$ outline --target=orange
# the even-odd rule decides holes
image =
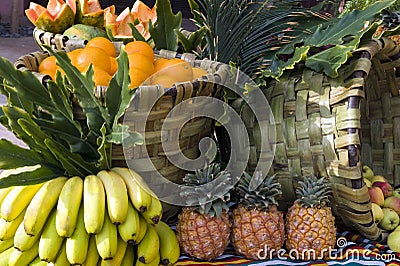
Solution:
[[[75,67],[77,63],[77,58],[80,53],[83,49],[84,48],[80,48],[69,52],[67,52],[67,55],[71,61],[71,62]]]
[[[115,57],[111,57],[109,58],[110,60],[110,70],[109,74],[113,75],[117,72],[118,68],[118,63],[116,58]]]
[[[131,67],[129,69],[130,83],[131,81],[130,88],[135,88],[141,85],[148,77],[149,76],[140,69]]]
[[[113,77],[104,70],[98,67],[94,67],[94,71],[93,80],[94,80],[95,86],[108,86],[112,78]]]
[[[203,76],[204,76],[208,74],[207,71],[204,70],[204,69],[196,67],[194,67],[192,68],[193,76],[193,80],[200,78]]]
[[[47,74],[52,73],[54,73],[54,75],[53,75],[54,77],[57,69],[56,60],[55,56],[49,56],[43,60],[39,65],[39,66],[38,70],[40,74],[41,73],[46,72]]]
[[[147,57],[152,61],[154,61],[154,52],[150,45],[146,42],[142,41],[132,41],[134,42],[129,42],[125,47],[125,52],[129,55],[133,53],[138,53],[143,55]]]
[[[191,65],[187,62],[183,60],[179,59],[171,59],[161,63],[161,69],[154,74],[152,78],[152,84],[157,84],[168,85],[176,83],[188,81],[193,81],[193,73]],[[165,81],[164,84],[159,82]]]
[[[154,62],[154,71],[155,73],[159,71],[164,68],[164,66],[168,61],[168,59],[164,58],[160,58],[155,61]]]
[[[103,49],[109,56],[116,57],[116,49],[112,42],[108,39],[104,37],[95,37],[91,39],[90,39],[86,45],[86,47],[97,47]]]
[[[154,72],[154,68],[153,61],[151,60],[147,57],[139,53],[133,53],[128,55],[129,65],[129,67],[137,68],[141,70],[148,75],[152,75]]]
[[[101,68],[107,72],[108,73],[109,73],[111,69],[110,60],[108,54],[104,52],[101,48],[95,47],[85,47],[79,54],[77,57],[77,63],[76,67],[82,72],[86,71],[90,64],[93,64],[93,66]]]

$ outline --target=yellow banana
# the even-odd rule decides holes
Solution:
[[[36,193],[43,184],[44,183],[39,184],[23,186],[17,186],[13,187],[5,197],[1,205],[0,212],[0,217],[8,221],[14,220],[28,205]]]
[[[154,260],[150,262],[145,264],[138,260],[136,261],[135,266],[158,266],[160,263],[160,256],[156,256]]]
[[[167,266],[175,264],[178,260],[180,255],[180,248],[178,240],[176,234],[165,222],[161,221],[154,226],[158,234],[160,242],[160,249],[159,249],[161,260],[161,265]]]
[[[38,242],[36,242],[30,249],[23,251],[21,251],[15,248],[14,249],[11,253],[9,259],[8,266],[16,266],[27,265],[35,259],[38,255]]]
[[[103,226],[101,230],[98,234],[95,234],[95,238],[96,242],[97,250],[101,258],[105,260],[113,258],[117,251],[118,239],[118,237],[117,226],[112,223],[109,217],[110,216],[106,214],[104,217],[104,222]]]
[[[128,210],[128,200],[127,189],[125,184],[121,176],[113,172],[105,170],[101,170],[97,175],[103,183],[106,192],[107,200],[106,199],[108,212],[111,222],[117,225],[124,222],[126,218]]]
[[[9,261],[10,256],[12,252],[15,249],[12,247],[9,248],[0,253],[0,265],[3,266],[7,266]]]
[[[134,244],[138,243],[136,241],[139,233],[140,227],[140,220],[138,211],[134,208],[130,201],[128,203],[128,212],[126,220],[122,223],[118,225],[118,230],[119,234],[124,241],[129,243],[130,244]]]
[[[59,235],[65,237],[70,237],[75,229],[78,214],[82,199],[83,189],[83,179],[77,176],[75,176],[68,179],[65,183],[60,193],[57,205],[56,222],[56,228]]]
[[[130,169],[126,168],[118,167],[110,169],[114,172],[118,173],[123,179],[126,185],[128,190],[129,196],[134,206],[137,210],[141,212],[145,212],[151,205],[151,201],[152,197],[150,193],[152,192],[147,186],[139,174]]]
[[[82,205],[79,211],[77,220],[76,227],[72,235],[66,239],[66,248],[68,261],[73,265],[78,264],[83,264],[86,259],[89,243],[89,235],[86,231],[83,218],[84,214],[84,210]]]
[[[151,262],[157,258],[155,257],[160,257],[159,252],[159,246],[160,244],[158,235],[153,225],[149,224],[147,227],[146,233],[144,237],[137,247],[137,257],[140,262],[147,264]]]
[[[98,254],[95,238],[95,235],[90,235],[88,248],[87,255],[85,262],[82,264],[86,266],[98,265],[98,262],[100,258],[99,252]]]
[[[18,227],[14,236],[14,247],[20,251],[25,251],[30,250],[33,246],[37,245],[37,250],[40,237],[40,233],[34,236],[29,235],[25,232],[24,225],[22,222]]]
[[[142,214],[145,219],[149,222],[155,224],[156,224],[161,220],[163,211],[162,209],[162,205],[158,198],[154,197],[152,197],[152,200],[150,208],[146,209],[148,210],[142,213]]]
[[[0,253],[1,253],[11,247],[13,247],[14,240],[12,239],[14,238],[10,238],[6,240],[1,240],[0,243]]]
[[[67,241],[64,241],[64,243],[55,261],[48,264],[50,266],[50,265],[55,266],[65,266],[70,265],[70,264],[67,258],[66,251],[66,246],[65,242]]]
[[[84,182],[83,196],[84,212],[84,221],[85,227],[87,232],[91,234],[100,232],[104,222],[105,206],[106,202],[105,193],[102,181],[95,175],[90,175],[85,177]]]
[[[39,256],[35,258],[29,265],[30,266],[46,266],[49,264],[46,262],[41,260]]]
[[[120,266],[133,266],[135,262],[135,258],[134,247],[133,245],[127,245],[127,247],[122,261]]]
[[[118,242],[117,251],[112,260],[101,260],[101,265],[108,266],[120,266],[124,257],[127,247],[128,243],[123,240],[120,238],[118,238]]]
[[[147,227],[150,226],[143,216],[141,214],[139,217],[140,224],[139,229],[140,227],[139,234],[138,232],[136,242],[137,244],[141,242],[145,235],[147,230]]]
[[[39,240],[39,257],[44,261],[49,262],[53,262],[56,260],[58,253],[59,253],[64,241],[63,237],[59,236],[56,230],[56,208],[50,214],[45,225],[42,233]]]
[[[44,185],[40,188],[32,199],[28,206],[25,214],[24,221],[25,232],[30,235],[37,235],[43,228],[51,211],[56,205],[61,191],[67,179],[66,177],[58,177],[44,183]]]
[[[0,189],[0,207],[1,205],[1,204],[5,198],[6,196],[13,187],[13,186],[9,187],[8,187]]]
[[[23,221],[25,213],[25,210],[24,210],[15,219],[11,221],[7,221],[4,219],[0,218],[0,239],[2,240],[6,240],[14,237],[16,231],[18,227]]]

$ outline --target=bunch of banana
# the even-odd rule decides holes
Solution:
[[[114,168],[110,170],[103,170],[95,175],[90,175],[83,178],[76,176],[68,178],[61,176],[40,184],[12,187],[0,189],[0,265],[99,265],[160,265],[172,265],[178,260],[180,253],[179,245],[174,231],[161,220],[162,214],[162,209],[160,201],[137,173],[127,168]]]

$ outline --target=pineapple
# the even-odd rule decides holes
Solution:
[[[275,175],[266,177],[261,175],[260,172],[256,172],[253,178],[246,172],[239,182],[235,190],[238,201],[238,206],[232,211],[232,220],[231,241],[234,248],[237,253],[249,259],[259,260],[259,251],[262,250],[268,254],[265,248],[278,250],[282,247],[285,237],[283,213],[277,210],[277,197],[282,194],[280,183],[275,179]]]
[[[221,171],[218,163],[206,165],[203,169],[196,170],[195,173],[189,173],[184,178],[184,185],[187,186],[182,188],[182,194],[187,198],[187,202],[190,206],[184,207],[178,217],[178,222],[176,227],[177,235],[182,251],[190,256],[203,260],[210,260],[222,255],[229,243],[230,230],[229,209],[226,202],[230,200],[230,194],[229,190],[233,188],[230,175],[227,171]],[[212,181],[218,178],[218,183]],[[215,196],[215,199],[210,198]]]
[[[336,235],[335,220],[330,207],[328,206],[329,202],[329,195],[331,191],[328,180],[324,177],[318,178],[314,176],[310,176],[299,182],[299,186],[296,191],[298,198],[289,209],[286,218],[286,232],[287,236],[286,247],[289,251],[295,251],[300,255],[299,259],[307,260],[326,257],[329,255],[329,251],[334,248],[336,241]],[[315,258],[307,256],[314,256],[315,251]]]

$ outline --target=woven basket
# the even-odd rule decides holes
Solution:
[[[386,177],[393,186],[400,186],[400,115],[399,76],[400,59],[399,48],[392,40],[384,38],[380,40],[373,39],[359,47],[345,65],[339,69],[339,77],[331,78],[302,66],[292,71],[288,72],[277,81],[272,81],[262,89],[270,104],[275,119],[276,139],[267,141],[275,147],[275,156],[269,174],[276,173],[283,188],[283,198],[279,205],[284,211],[296,200],[295,191],[299,180],[302,176],[313,174],[329,177],[333,186],[334,197],[332,207],[339,223],[344,223],[344,226],[355,229],[372,240],[381,241],[388,235],[373,222],[371,206],[368,190],[362,178],[362,163],[371,166],[376,174],[380,174]],[[248,172],[254,170],[259,157],[261,138],[257,122],[248,106],[240,113],[249,133],[250,145],[250,159],[248,165]],[[225,158],[230,157],[226,153]]]
[[[199,142],[205,136],[211,137],[213,130],[213,122],[210,118],[194,116],[202,106],[197,105],[194,99],[193,104],[186,105],[185,114],[175,115],[172,120],[179,122],[189,118],[190,120],[185,124],[176,123],[176,128],[170,127],[160,135],[164,119],[168,116],[171,118],[170,111],[181,102],[196,96],[207,96],[214,97],[219,87],[216,83],[224,82],[228,76],[228,68],[219,62],[207,60],[196,60],[193,54],[179,54],[169,51],[162,50],[156,53],[156,57],[171,58],[177,57],[187,61],[194,67],[205,69],[209,74],[192,82],[177,83],[171,88],[163,88],[159,86],[151,86],[139,87],[136,91],[134,109],[129,108],[129,117],[144,118],[150,108],[149,103],[157,102],[152,108],[147,118],[144,132],[140,132],[137,124],[137,119],[131,120],[124,120],[131,130],[141,133],[145,133],[145,145],[135,146],[129,150],[123,149],[122,145],[112,145],[112,166],[119,166],[128,167],[127,159],[131,167],[145,178],[150,177],[158,172],[167,179],[175,183],[182,183],[183,177],[187,172],[170,163],[163,149],[162,138],[175,134],[179,134],[179,145],[176,145],[176,150],[181,152],[190,159],[195,159],[200,155]],[[18,58],[14,65],[21,70],[32,71],[44,84],[49,77],[36,72],[41,61],[49,55],[44,52],[35,52]],[[164,220],[169,221],[175,218],[179,208],[164,204]],[[74,114],[76,120],[86,120],[79,106],[75,106]],[[104,88],[98,87],[93,93],[101,100],[104,94]],[[142,163],[149,156],[154,168]]]
[[[42,45],[46,45],[50,46],[53,50],[60,51],[62,50],[67,52],[70,51],[74,50],[78,48],[83,48],[87,42],[87,40],[79,39],[74,39],[68,38],[68,37],[61,34],[57,34],[49,32],[47,32],[37,28],[34,28],[33,32],[33,36],[35,41],[40,48]]]

